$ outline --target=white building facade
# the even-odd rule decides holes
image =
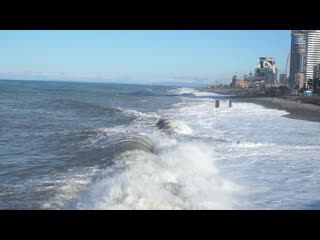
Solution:
[[[278,69],[276,68],[274,59],[271,57],[260,57],[260,61],[257,65],[255,71],[255,77],[259,78],[263,80],[267,83],[278,83]]]
[[[314,66],[315,66],[320,63],[320,30],[307,30],[305,34],[305,41],[306,47],[305,56],[304,67],[305,79],[308,80],[313,78]]]

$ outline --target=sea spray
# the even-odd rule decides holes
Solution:
[[[212,150],[208,145],[200,143],[180,143],[169,138],[153,140],[154,147],[156,154],[139,150],[129,151],[124,152],[114,159],[114,165],[104,170],[98,180],[89,185],[86,191],[79,196],[76,201],[72,202],[69,207],[79,209],[231,209],[237,204],[235,196],[240,189],[240,187],[220,176],[214,162],[214,154]],[[170,144],[161,143],[166,142]]]

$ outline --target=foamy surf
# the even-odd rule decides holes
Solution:
[[[168,138],[154,141],[155,153],[138,150],[124,152],[114,159],[114,164],[109,168],[104,170],[97,181],[93,182],[69,207],[79,209],[233,209],[237,204],[235,196],[240,190],[240,187],[224,178],[219,173],[214,162],[214,154],[211,148],[205,144],[180,143],[174,140],[173,141]],[[168,144],[161,144],[162,140]]]
[[[78,195],[63,205],[66,209],[241,209],[245,208],[256,209],[270,209],[269,203],[280,208],[286,203],[282,200],[276,199],[271,193],[274,189],[269,183],[280,184],[280,179],[274,176],[272,170],[276,165],[281,163],[285,167],[289,166],[291,170],[295,170],[291,165],[285,165],[282,155],[296,150],[296,146],[289,143],[283,144],[279,135],[267,135],[272,122],[281,125],[288,123],[281,118],[286,112],[266,108],[254,104],[238,103],[231,109],[224,106],[222,101],[220,109],[214,109],[211,98],[203,98],[199,99],[191,98],[175,104],[169,109],[148,113],[144,113],[133,110],[123,110],[128,114],[137,116],[130,126],[125,125],[112,128],[103,128],[98,131],[100,140],[104,138],[122,139],[117,145],[117,150],[110,164],[96,176],[92,180]],[[299,152],[313,150],[316,146],[301,147]],[[264,149],[273,149],[271,156]],[[258,196],[265,196],[265,200],[261,200]],[[262,125],[259,121],[262,117],[264,121]],[[252,135],[253,130],[259,134]],[[279,139],[276,145],[273,141]],[[265,166],[262,171],[259,166]],[[278,131],[277,126],[273,125]]]
[[[23,82],[24,93],[20,95],[20,89],[14,84],[5,83],[10,91],[3,95],[5,102],[12,102],[12,105],[4,105],[1,137],[11,147],[0,149],[2,157],[0,180],[0,209],[7,209],[271,209],[297,209],[316,208],[320,201],[318,196],[320,169],[318,137],[320,133],[319,123],[283,118],[287,112],[267,108],[251,103],[234,103],[230,109],[226,97],[218,96],[220,100],[220,108],[214,108],[214,95],[196,91],[190,88],[178,89],[159,87],[101,85],[58,83],[43,83],[42,87],[35,83]],[[61,89],[68,88],[68,97]],[[25,93],[32,97],[25,99]]]

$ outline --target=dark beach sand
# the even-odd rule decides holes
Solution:
[[[250,97],[238,96],[234,95],[229,97],[234,103],[239,102],[245,102],[258,104],[267,108],[284,110],[290,113],[284,116],[285,117],[295,119],[310,121],[316,122],[320,122],[320,105],[313,104],[309,103],[305,103],[302,101],[308,101],[313,100],[308,98],[303,99],[300,97],[291,96],[285,97]],[[206,91],[226,95],[234,94],[227,90],[223,90],[221,89],[217,91],[209,89],[201,89],[201,91]],[[315,96],[313,99],[316,100]]]
[[[284,110],[290,113],[286,115],[284,117],[295,119],[317,122],[319,122],[320,120],[320,106],[315,105],[311,104],[303,103],[298,102],[282,98],[274,97],[261,97],[257,98],[233,98],[232,101],[235,102],[246,102],[258,104],[268,108],[283,110]]]

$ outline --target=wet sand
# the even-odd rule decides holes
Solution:
[[[284,117],[303,120],[316,122],[320,122],[320,106],[312,104],[298,102],[278,97],[260,97],[258,98],[233,98],[232,101],[235,102],[246,102],[258,104],[268,108],[283,110],[284,110],[290,113],[289,114],[284,116]]]
[[[320,111],[319,98],[311,97],[313,98],[303,98],[296,96],[274,97],[253,97],[237,96],[237,92],[229,89],[201,89],[201,91],[213,92],[216,93],[221,94],[226,96],[231,95],[230,98],[233,102],[245,102],[258,104],[267,108],[284,110],[290,113],[284,116],[284,117],[303,120],[316,122],[320,122]],[[307,103],[305,102],[313,102],[313,104]]]

